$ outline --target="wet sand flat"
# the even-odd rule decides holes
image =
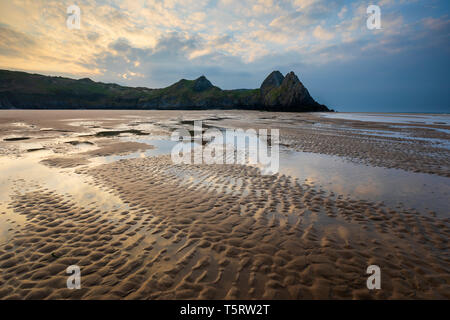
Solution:
[[[450,184],[449,125],[441,121],[407,122],[389,118],[389,122],[363,121],[350,117],[334,118],[319,114],[300,114],[228,111],[46,111],[4,110],[0,115],[0,299],[417,299],[450,299],[450,252],[449,248],[450,222],[448,196]],[[280,174],[263,175],[257,167],[243,165],[174,164],[171,159],[169,137],[172,130],[182,127],[191,130],[192,120],[201,120],[207,125],[220,128],[280,128],[282,149]],[[81,290],[68,290],[66,268],[74,264],[81,268]],[[371,265],[379,266],[382,273],[380,290],[368,290],[366,268]],[[396,184],[391,197],[378,189],[388,188],[389,180]],[[345,163],[333,166],[332,158]]]

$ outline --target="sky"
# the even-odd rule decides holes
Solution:
[[[114,1],[94,0],[77,1],[53,0],[0,0],[0,69],[17,70],[35,73],[81,78],[88,77],[96,81],[154,88],[165,87],[183,78],[192,79],[204,75],[214,84],[224,89],[257,88],[271,71],[278,70],[285,74],[293,70],[316,100],[339,111],[402,112],[450,112],[450,0],[380,0],[376,1],[308,0],[133,0]],[[381,29],[371,29],[367,27],[369,5],[379,5]],[[80,29],[69,28],[67,8],[75,3],[80,9]]]

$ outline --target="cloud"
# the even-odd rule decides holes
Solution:
[[[314,29],[313,34],[315,37],[321,40],[330,40],[334,37],[333,33],[326,31],[323,27],[319,25]]]
[[[436,31],[447,31],[447,34],[450,33],[450,20],[447,14],[444,16],[436,18],[430,17],[424,18],[422,21],[424,26],[428,29]]]
[[[311,7],[319,2],[319,0],[294,0],[294,6],[299,9],[305,9]]]
[[[343,19],[348,11],[348,9],[345,5],[344,7],[341,7],[343,8],[339,11],[338,16],[341,19]]]
[[[15,31],[10,27],[6,25],[0,24],[0,55],[7,56],[21,56],[26,55],[27,51],[31,49],[36,46],[36,42],[29,36],[21,32]]]
[[[191,78],[210,72],[219,84],[229,88],[235,86],[245,87],[258,86],[260,78],[277,67],[311,65],[319,67],[337,62],[349,62],[377,54],[395,54],[429,46],[443,46],[449,31],[449,16],[430,14],[419,19],[402,14],[402,7],[418,5],[410,2],[380,0],[378,4],[382,5],[382,30],[370,31],[366,28],[366,15],[367,1],[321,0],[171,0],[167,1],[153,0],[86,0],[78,3],[81,9],[81,30],[68,30],[65,23],[67,17],[66,8],[74,1],[44,0],[0,1],[0,11],[9,13],[0,15],[0,67],[4,68],[62,74],[70,76],[89,76],[99,80],[146,86],[164,86],[182,77]]]

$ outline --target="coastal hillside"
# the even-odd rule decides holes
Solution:
[[[192,81],[183,79],[166,88],[154,89],[139,87],[127,87],[109,83],[95,82],[88,78],[78,80],[61,77],[55,77],[4,70],[0,70],[0,109],[22,108],[27,109],[159,109],[167,110],[176,109],[196,110],[201,109],[238,109],[301,112],[330,111],[327,107],[316,102],[310,95],[308,91],[292,71],[284,77],[279,71],[274,71],[265,79],[260,88],[254,89],[223,90],[212,84],[204,75]]]

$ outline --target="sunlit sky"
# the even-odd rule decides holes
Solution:
[[[362,1],[318,0],[142,0],[106,1],[0,0],[0,68],[76,78],[89,77],[95,81],[112,82],[130,86],[162,87],[172,84],[182,78],[191,79],[204,75],[216,85],[224,89],[259,87],[264,78],[273,70],[279,70],[283,73],[294,71],[316,100],[340,111],[427,112],[450,112],[450,83],[448,73],[450,69],[450,0],[398,0]],[[381,30],[369,30],[366,25],[367,16],[366,9],[371,3],[381,7]],[[81,29],[69,29],[66,24],[68,7],[74,3],[81,8]]]

